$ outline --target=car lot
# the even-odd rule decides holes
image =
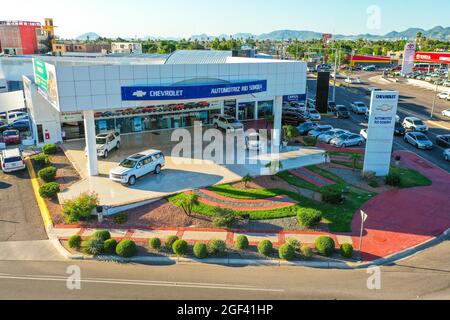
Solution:
[[[19,241],[42,240],[46,240],[47,236],[45,231],[40,213],[31,184],[30,178],[27,170],[22,170],[14,173],[6,174],[0,171],[0,241]]]
[[[358,86],[352,85],[350,90],[345,87],[340,87],[336,88],[336,100],[337,104],[342,104],[348,107],[355,101],[361,101],[369,105],[370,103],[370,97],[364,92],[368,87],[376,85],[379,88],[389,90],[396,90],[400,91],[401,95],[398,114],[403,122],[404,117],[416,117],[426,122],[430,130],[426,134],[431,141],[435,142],[437,135],[450,134],[450,121],[441,115],[442,111],[448,108],[448,103],[445,101],[438,101],[435,110],[435,118],[430,121],[431,106],[433,99],[433,93],[432,91],[395,83],[383,85],[370,83],[369,78],[375,76],[375,73],[366,73],[362,72],[357,74],[364,82]],[[436,146],[431,150],[418,150],[413,146],[405,142],[403,136],[398,136],[394,138],[394,150],[408,150],[416,153],[447,171],[450,172],[450,163],[444,159],[444,147]],[[322,118],[321,124],[329,124],[336,128],[347,130],[356,133],[360,133],[362,129],[367,128],[367,123],[364,115],[357,115],[352,112],[349,119],[337,119],[335,116],[329,115]],[[315,95],[316,85],[316,79],[308,78],[308,89],[311,95]],[[330,92],[334,89],[330,88]]]

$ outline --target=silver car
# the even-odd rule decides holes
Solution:
[[[362,146],[365,141],[363,137],[361,135],[349,133],[346,133],[332,139],[330,143],[335,146],[340,148],[344,148],[352,146]]]
[[[446,161],[450,161],[450,149],[446,149],[443,154],[444,158]]]
[[[368,110],[368,108],[364,102],[355,102],[351,104],[351,108],[352,112],[356,113],[357,114],[366,114],[366,113]]]
[[[346,133],[350,133],[348,131],[341,129],[334,129],[320,135],[318,138],[319,141],[329,144],[333,138],[334,138]]]
[[[419,149],[422,149],[429,150],[433,148],[433,144],[428,138],[426,135],[420,132],[410,132],[405,135],[405,141]]]

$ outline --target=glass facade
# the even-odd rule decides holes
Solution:
[[[225,100],[224,103],[224,114],[230,116],[234,118],[236,117],[236,107],[237,105],[236,100]]]
[[[238,120],[243,121],[250,120],[254,120],[255,118],[255,114],[256,102],[248,102],[244,103],[239,103],[238,108],[239,106],[238,116]]]
[[[257,115],[258,119],[263,119],[268,115],[273,115],[274,109],[274,101],[272,100],[268,101],[262,101],[258,102],[258,113]]]

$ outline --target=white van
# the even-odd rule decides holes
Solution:
[[[6,173],[23,170],[26,168],[21,150],[17,148],[15,149],[4,150],[0,152],[0,163],[2,171]]]
[[[165,159],[164,155],[162,151],[156,150],[147,150],[133,155],[129,157],[123,161],[115,168],[110,171],[110,179],[114,181],[119,182],[123,184],[128,184],[131,186],[135,185],[137,180],[138,179],[150,173],[160,174],[162,169],[165,165]]]
[[[11,124],[18,120],[23,119],[29,116],[28,115],[26,112],[8,112],[6,118],[7,123],[10,124]]]

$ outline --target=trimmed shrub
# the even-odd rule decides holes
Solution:
[[[322,218],[322,212],[318,210],[310,208],[300,208],[297,214],[297,219],[300,225],[307,228],[311,228],[315,227],[321,222]]]
[[[243,235],[239,235],[236,240],[235,247],[240,250],[247,250],[249,246],[249,241],[247,237],[248,236]]]
[[[48,144],[43,146],[42,151],[43,151],[45,155],[53,155],[57,153],[58,151],[58,149],[56,145],[54,144]]]
[[[273,245],[271,241],[267,240],[264,240],[260,242],[258,246],[258,252],[263,255],[268,256],[270,256],[273,252]]]
[[[193,252],[195,257],[199,259],[203,259],[207,258],[208,254],[208,252],[206,244],[202,243],[196,243],[193,248]]]
[[[57,172],[57,168],[50,166],[51,167],[47,167],[38,171],[38,176],[45,182],[51,182],[55,180]]]
[[[60,191],[60,186],[59,184],[54,182],[49,182],[51,183],[47,183],[41,186],[39,190],[39,193],[42,198],[51,199],[55,197]]]
[[[116,250],[116,254],[122,257],[127,258],[133,257],[137,252],[137,248],[135,242],[130,240],[121,240],[117,245]]]
[[[313,137],[309,136],[305,136],[303,139],[304,145],[307,146],[312,146],[312,147],[317,145],[317,139]]]
[[[296,251],[300,250],[301,246],[300,240],[299,242],[297,239],[290,238],[286,240],[286,243],[293,247]]]
[[[227,247],[225,242],[221,240],[217,240],[215,239],[208,242],[207,247],[208,254],[212,256],[216,256],[221,255],[225,253]]]
[[[373,188],[378,188],[380,186],[378,180],[375,178],[373,178],[368,181],[368,185]]]
[[[173,253],[177,255],[178,256],[184,256],[187,254],[188,248],[188,243],[184,240],[178,240],[174,242],[172,246]]]
[[[334,204],[340,204],[342,200],[342,190],[335,186],[326,186],[322,188],[321,188],[320,192],[322,197],[322,201],[327,203]]]
[[[180,239],[176,236],[170,236],[166,239],[165,246],[169,249],[171,249],[174,243],[178,240]]]
[[[295,249],[295,248],[288,243],[286,243],[279,247],[279,255],[280,259],[289,261],[294,259],[296,250]]]
[[[213,226],[217,228],[229,228],[235,225],[237,220],[235,215],[233,211],[228,209],[217,208],[214,215],[213,220]]]
[[[99,230],[94,233],[93,237],[100,239],[104,241],[111,239],[111,235],[109,231],[105,230]]]
[[[77,222],[81,220],[86,220],[90,218],[92,212],[96,207],[98,203],[98,197],[94,194],[82,194],[79,198],[65,202],[63,206],[63,212],[66,217],[67,223],[72,223]]]
[[[116,240],[112,239],[109,239],[104,242],[104,253],[112,255],[116,253],[116,249],[118,244]]]
[[[149,240],[149,248],[150,248],[154,250],[160,250],[162,245],[161,240],[158,238],[153,238]]]
[[[122,224],[126,223],[128,219],[128,215],[125,213],[120,213],[122,214],[118,214],[113,217],[113,219],[114,223],[118,224]]]
[[[316,249],[321,255],[328,256],[332,256],[335,250],[335,244],[334,240],[330,237],[326,236],[321,236],[316,240],[315,245]]]
[[[86,241],[83,241],[81,245],[83,252],[84,252],[91,255],[99,255],[103,253],[104,247],[104,241],[98,238],[93,237]]]
[[[43,154],[39,154],[33,157],[32,158],[35,163],[40,166],[43,167],[49,164],[50,162],[50,157],[47,155]]]
[[[342,244],[340,248],[340,252],[342,257],[347,258],[352,258],[354,250],[352,245],[345,243],[347,244]]]
[[[389,173],[388,177],[387,175],[386,178],[386,184],[391,186],[398,187],[400,186],[401,182],[401,176],[397,173]]]
[[[302,246],[301,249],[301,253],[304,259],[307,260],[312,259],[313,255],[313,251],[310,247],[306,246]]]
[[[72,235],[68,240],[68,244],[69,248],[74,249],[79,249],[81,245],[82,239],[80,235]]]

